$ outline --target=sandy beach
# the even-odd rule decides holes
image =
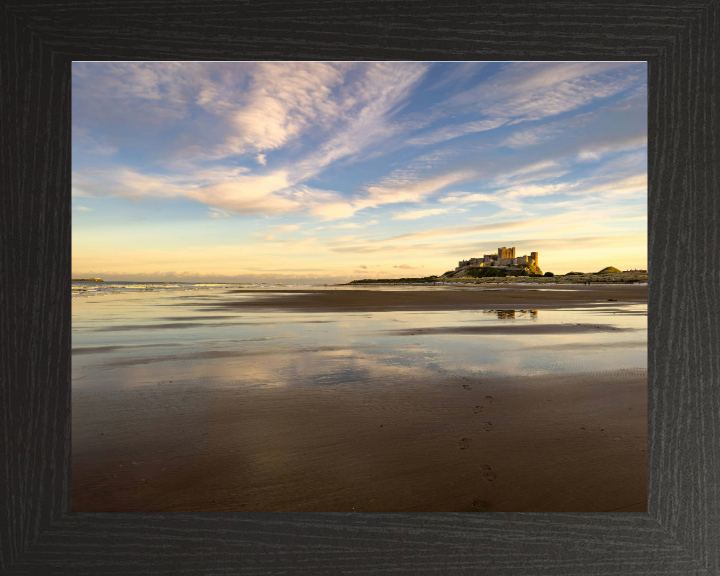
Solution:
[[[390,287],[216,291],[187,295],[133,295],[75,299],[73,329],[73,420],[72,511],[385,512],[485,512],[502,511],[555,512],[647,511],[647,459],[646,285],[518,287],[497,286],[473,287]]]
[[[413,287],[393,286],[388,289],[371,285],[361,288],[343,286],[338,289],[316,290],[265,290],[261,291],[241,290],[234,293],[255,293],[259,298],[245,301],[225,304],[227,308],[257,308],[278,307],[286,311],[331,311],[342,312],[365,311],[466,310],[503,308],[516,309],[528,308],[533,309],[602,305],[611,300],[621,303],[647,302],[647,286],[618,284],[587,286],[579,285],[522,286],[498,284],[479,286],[441,286]],[[273,294],[287,295],[280,300],[273,298]]]

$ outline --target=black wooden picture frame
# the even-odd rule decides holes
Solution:
[[[11,574],[423,574],[446,573],[534,575],[720,574],[720,92],[720,2],[655,0],[591,2],[431,2],[424,0],[388,2],[229,1],[99,0],[56,3],[6,1],[0,8],[0,198],[0,323],[2,338],[0,349],[0,572]],[[70,69],[72,60],[639,60],[649,62],[649,380],[648,513],[544,514],[70,514],[70,193],[71,167]]]

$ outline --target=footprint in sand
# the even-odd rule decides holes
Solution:
[[[483,471],[482,477],[486,480],[489,481],[494,481],[497,477],[496,473],[492,471],[490,466],[485,465],[482,467]]]
[[[484,407],[481,405],[477,405],[474,410],[474,413],[478,413],[482,411]]]
[[[476,500],[472,502],[473,507],[477,508],[481,510],[489,510],[490,506],[489,502],[478,500]]]
[[[471,387],[469,385],[465,384],[463,384],[463,388],[466,390],[471,390]]]
[[[492,423],[490,422],[485,422],[483,425],[483,429],[486,431],[491,431],[492,429]]]
[[[466,449],[469,447],[470,439],[466,438],[462,438],[459,442],[458,445],[459,449],[464,450],[462,449]]]
[[[492,396],[485,396],[485,398],[489,401],[487,402],[492,403],[493,399],[492,400]]]

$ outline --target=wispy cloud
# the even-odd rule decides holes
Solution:
[[[103,195],[113,195],[131,199],[135,199],[147,196],[166,197],[189,195],[191,186],[183,186],[180,179],[175,177],[146,174],[127,168],[117,168],[109,170],[97,170],[91,169],[73,172],[73,188],[77,195],[95,197]]]
[[[429,89],[434,90],[452,85],[453,86],[462,85],[468,82],[484,68],[488,64],[485,62],[465,62],[455,64],[454,68],[443,76],[439,81],[432,85]]]
[[[495,129],[507,123],[507,119],[502,118],[498,119],[491,119],[465,123],[465,124],[446,126],[407,140],[408,144],[414,146],[427,146],[443,142],[474,133]]]
[[[579,184],[573,194],[585,196],[598,195],[607,199],[614,197],[621,197],[644,196],[647,192],[647,173],[645,172],[619,180],[613,179],[602,182],[593,183],[592,180]]]
[[[531,63],[509,64],[501,71],[483,82],[448,99],[443,106],[448,114],[454,109],[474,110],[484,115],[484,119],[433,129],[408,139],[407,144],[414,146],[426,146],[440,143],[473,133],[491,130],[523,121],[535,121],[573,110],[599,99],[607,98],[625,90],[637,83],[639,77],[637,67],[627,63],[608,62],[604,63]],[[511,147],[521,147],[539,143],[557,134],[561,127],[540,127],[515,134],[504,140],[503,145]],[[433,120],[444,115],[440,108],[434,111]]]
[[[482,232],[508,230],[524,227],[533,222],[533,219],[509,221],[481,225],[453,226],[427,230],[418,231],[394,236],[380,242],[386,242],[402,240],[437,238],[448,238],[478,234]]]
[[[636,149],[647,146],[647,135],[641,135],[627,138],[622,138],[597,144],[593,146],[589,146],[580,150],[578,154],[578,160],[583,161],[596,161],[607,154]]]
[[[434,208],[436,209],[413,210],[405,212],[395,214],[392,219],[399,220],[411,220],[424,218],[435,215],[445,214],[454,210],[450,208]]]
[[[96,154],[104,156],[108,156],[118,152],[118,148],[107,142],[107,138],[103,137],[96,139],[91,136],[88,129],[76,126],[73,126],[72,132],[73,146],[77,149],[82,150],[82,153],[91,155]]]
[[[378,224],[379,223],[377,220],[374,220],[363,223],[348,223],[337,225],[332,226],[332,228],[345,229],[359,229]]]
[[[578,115],[571,118],[549,123],[532,128],[516,132],[501,142],[501,145],[513,148],[521,148],[535,145],[546,142],[564,133],[571,129],[579,128],[598,118],[597,112],[589,112],[587,113]]]
[[[247,89],[241,92],[238,100],[213,98],[214,94],[198,101],[200,105],[219,116],[226,118],[234,130],[216,151],[224,156],[252,151],[261,152],[278,149],[299,136],[319,119],[324,123],[329,123],[342,112],[341,104],[330,96],[334,87],[342,84],[346,65],[327,63],[297,62],[290,64],[272,62],[258,63],[250,70]]]
[[[398,66],[388,63],[375,63],[366,67],[359,81],[350,85],[341,94],[344,98],[343,103],[348,112],[344,127],[339,130],[336,135],[321,145],[317,151],[297,164],[303,179],[316,175],[323,168],[340,159],[357,154],[368,147],[393,135],[397,129],[390,121],[391,114],[410,94],[412,89],[422,80],[429,67],[424,63],[408,63]]]
[[[447,104],[478,109],[488,117],[521,120],[537,120],[572,110],[596,100],[614,95],[632,86],[637,79],[637,65],[620,62],[599,63],[583,62],[579,63],[530,63],[510,64],[493,77],[475,87],[451,98]]]
[[[480,202],[486,202],[496,204],[501,203],[503,199],[494,194],[482,193],[456,192],[439,199],[439,202],[443,203],[460,204],[474,204]]]
[[[459,171],[450,171],[442,174],[429,176],[424,178],[404,178],[400,176],[391,176],[382,180],[376,184],[370,185],[365,188],[366,196],[358,205],[362,207],[405,202],[418,202],[430,195],[447,187],[470,179],[477,174],[473,171],[468,169]]]

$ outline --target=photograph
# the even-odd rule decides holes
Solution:
[[[648,67],[645,61],[122,61],[74,61],[71,67],[72,161],[71,512],[342,512],[347,513],[648,512]]]

